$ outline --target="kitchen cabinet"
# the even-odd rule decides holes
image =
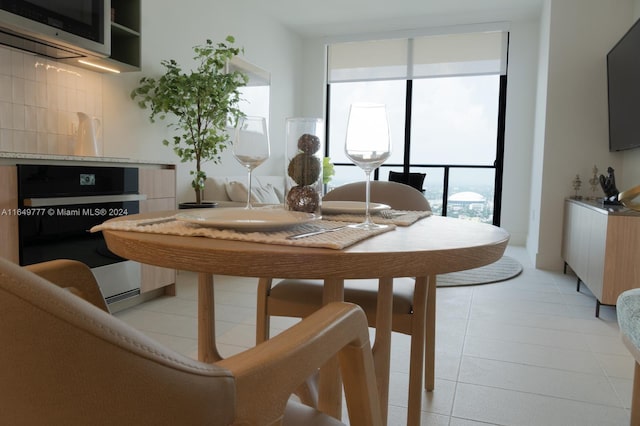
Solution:
[[[111,50],[110,61],[114,63],[121,71],[136,71],[140,70],[141,62],[141,21],[140,17],[141,13],[141,9],[140,0],[112,0],[111,5],[113,12],[111,28]]]
[[[139,71],[141,66],[141,5],[140,0],[111,0],[112,17],[110,29],[111,33],[111,55],[107,58],[93,58],[85,60],[94,66],[86,66],[73,60],[74,64],[85,67],[94,71],[101,71],[97,67],[103,67],[102,71],[107,71],[114,70],[120,72],[126,72]]]
[[[596,316],[598,316],[600,304],[615,305],[618,295],[628,289],[640,287],[640,223],[640,213],[620,206],[603,206],[595,202],[567,199],[565,204],[562,253],[563,260],[576,274],[580,282],[586,285],[596,298]]]
[[[17,179],[17,171],[15,166],[10,165],[0,167],[0,182],[2,182],[0,189],[0,256],[4,257],[15,263],[19,263],[18,218],[17,212],[18,204]]]
[[[140,212],[144,213],[156,211],[171,210],[176,209],[176,174],[174,168],[147,168],[141,167],[139,170],[139,193],[146,195],[147,199],[140,202]],[[141,284],[141,293],[164,287],[166,295],[175,295],[176,270],[143,264],[141,266],[142,275]]]

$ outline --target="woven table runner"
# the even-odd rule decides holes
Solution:
[[[371,230],[365,230],[347,227],[335,231],[293,240],[286,238],[292,235],[348,225],[346,221],[322,220],[303,224],[284,230],[265,232],[246,232],[229,229],[224,229],[202,226],[174,219],[175,215],[163,218],[154,218],[154,222],[165,220],[165,222],[140,226],[141,223],[146,223],[150,220],[122,220],[105,223],[92,227],[90,232],[98,232],[104,230],[112,230],[183,236],[194,236],[228,240],[295,246],[337,249],[342,249],[372,236],[395,229],[395,225],[391,224],[386,228]]]

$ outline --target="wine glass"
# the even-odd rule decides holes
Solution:
[[[258,117],[246,116],[239,119],[235,132],[235,139],[233,143],[233,155],[240,164],[247,168],[248,172],[247,203],[245,209],[252,209],[251,201],[252,171],[270,157],[270,148],[266,122],[265,117]]]
[[[382,228],[388,226],[373,223],[370,216],[370,173],[377,168],[388,159],[391,153],[391,146],[386,108],[385,104],[351,104],[348,122],[345,149],[346,156],[350,159],[366,173],[365,222],[349,226],[368,230]]]

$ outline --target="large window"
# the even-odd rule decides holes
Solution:
[[[390,81],[371,81],[338,83],[331,85],[330,99],[330,111],[328,140],[331,141],[329,145],[329,155],[334,163],[351,163],[344,151],[344,145],[350,104],[358,102],[384,103],[387,108],[392,146],[392,153],[387,163],[403,164],[403,147],[405,119],[405,90],[406,82],[401,80],[392,80]],[[344,180],[337,172],[335,181]],[[342,172],[346,170],[343,166],[338,169]]]
[[[349,161],[344,153],[344,140],[350,103],[358,102],[374,102],[387,104],[392,142],[392,157],[376,171],[374,179],[387,180],[390,171],[426,173],[424,193],[432,206],[434,213],[490,223],[499,224],[503,146],[504,103],[506,82],[506,33],[482,33],[451,36],[350,43],[329,46],[328,123],[327,153],[336,166],[336,174],[330,185],[335,186],[363,179],[363,172]]]
[[[494,165],[496,153],[499,83],[499,75],[483,76],[445,77],[413,80],[410,162],[414,164],[423,163],[469,165]]]

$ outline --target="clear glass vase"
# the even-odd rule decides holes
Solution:
[[[286,149],[285,174],[286,178],[285,185],[285,205],[288,210],[321,214],[321,201],[323,193],[323,172],[322,168],[324,153],[324,124],[322,119],[314,118],[288,118],[286,122]]]

